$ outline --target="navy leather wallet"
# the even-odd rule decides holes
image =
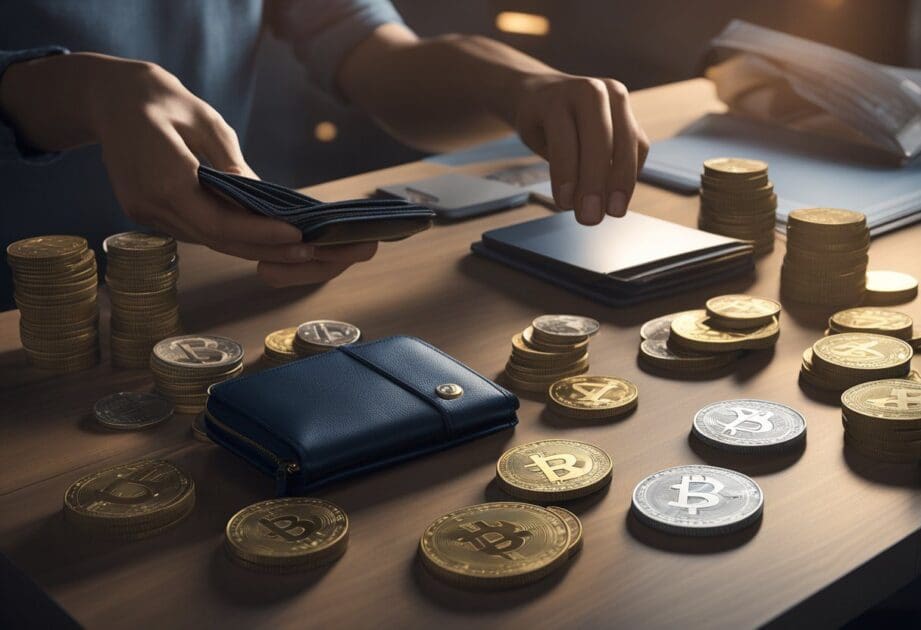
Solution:
[[[197,173],[201,184],[251,211],[287,222],[301,230],[305,242],[329,245],[373,241],[390,241],[402,239],[431,227],[435,214],[430,208],[400,199],[358,199],[325,203],[280,185],[220,171],[201,164]]]
[[[517,425],[518,400],[513,394],[429,344],[412,337],[398,336],[347,346],[248,376],[212,385],[206,409],[205,426],[210,438],[275,479],[278,496],[302,494],[306,490],[450,447]]]

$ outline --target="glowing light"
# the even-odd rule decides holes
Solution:
[[[550,29],[550,24],[548,19],[544,16],[535,14],[516,12],[500,12],[496,18],[496,25],[499,30],[510,33],[523,34],[537,36],[544,36],[548,34]]]
[[[338,132],[337,126],[333,123],[329,121],[320,121],[315,127],[314,132],[315,138],[321,142],[331,142],[336,139]]]

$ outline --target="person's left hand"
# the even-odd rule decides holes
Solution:
[[[549,161],[554,201],[563,209],[574,209],[579,223],[591,225],[601,222],[605,213],[617,217],[624,215],[634,190],[637,177],[647,156],[649,145],[646,135],[636,122],[630,107],[628,93],[624,85],[614,80],[574,76],[560,73],[533,73],[522,80],[517,91],[516,127],[523,141],[533,150]]]

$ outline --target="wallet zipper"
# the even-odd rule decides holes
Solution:
[[[272,451],[268,449],[251,438],[236,431],[215,418],[213,414],[207,413],[208,419],[223,431],[238,440],[243,442],[275,463],[276,467],[276,486],[277,494],[281,495],[286,493],[287,483],[287,476],[295,474],[300,471],[300,465],[295,461],[282,458]]]

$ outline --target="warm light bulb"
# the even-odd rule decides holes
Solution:
[[[314,132],[315,138],[321,142],[332,142],[337,136],[338,131],[336,125],[329,121],[320,121],[315,127]]]
[[[548,19],[544,16],[535,14],[516,12],[500,12],[496,18],[496,25],[499,30],[510,33],[522,34],[538,36],[544,36],[548,34],[550,29],[550,24]]]

